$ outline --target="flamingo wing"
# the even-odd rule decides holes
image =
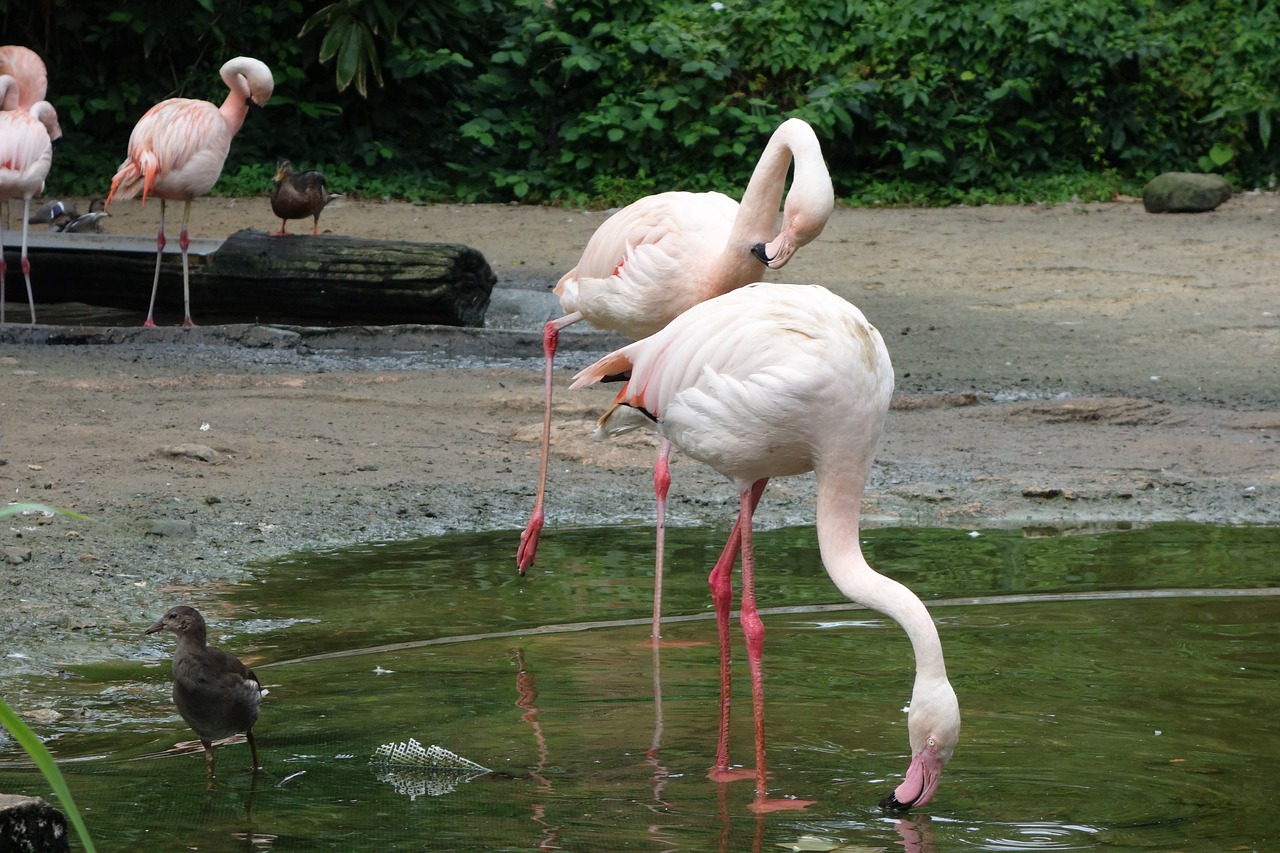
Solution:
[[[642,198],[614,214],[592,235],[577,266],[563,277],[555,288],[565,312],[580,312],[594,327],[615,330],[635,339],[653,333],[689,307],[721,292],[710,280],[711,266],[724,250],[739,204],[720,193],[668,192]]]
[[[173,98],[155,105],[141,118],[131,134],[126,161],[122,162],[113,180],[108,202],[116,198],[132,198],[142,193],[144,199],[153,193],[169,199],[186,200],[207,192],[217,180],[229,150],[231,138],[224,119],[217,107],[206,101],[181,98]]]
[[[49,133],[44,124],[25,110],[0,112],[0,197],[33,197],[41,192],[52,161],[52,146]]]

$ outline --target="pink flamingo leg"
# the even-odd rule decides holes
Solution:
[[[752,518],[755,502],[753,489],[743,491],[740,496],[739,530],[741,541],[741,563],[742,567],[740,620],[747,648],[751,681],[755,742],[755,797],[750,808],[757,813],[803,809],[814,801],[785,798],[781,799],[767,798],[767,783],[763,670],[763,646],[765,631],[763,623],[758,614],[754,585],[754,555],[752,537]]]
[[[664,438],[661,443],[659,453],[654,468],[654,481],[656,500],[656,551],[652,627],[651,637],[654,644],[659,643],[661,638],[661,611],[664,568],[666,503],[670,485],[669,460],[671,442]]]
[[[22,236],[20,262],[24,277],[29,303],[31,320],[32,325],[36,324],[36,319],[32,287],[30,275],[30,266],[27,251],[30,198],[24,198],[23,213]]]
[[[726,782],[751,777],[750,771],[730,771],[728,757],[728,746],[731,700],[731,649],[729,623],[732,594],[731,581],[732,569],[740,548],[743,519],[740,514],[724,547],[708,578],[717,618],[717,628],[720,657],[720,714],[717,756],[709,777],[715,781]],[[752,511],[758,505],[768,480],[762,479],[754,483],[750,492]]]
[[[196,325],[192,320],[190,310],[189,283],[189,272],[188,251],[190,242],[188,228],[191,201],[187,200],[184,205],[184,211],[179,242],[182,254],[184,305],[184,315],[183,328],[190,328]]]
[[[164,231],[165,201],[162,197],[160,201],[161,209],[160,222],[156,240],[157,252],[153,282],[153,288],[147,316],[143,327],[154,328],[153,311],[158,289],[158,283],[160,272],[162,255],[166,242]]]
[[[548,322],[544,326],[543,344],[545,360],[544,377],[544,400],[543,439],[541,450],[539,477],[535,503],[530,519],[521,535],[517,556],[518,574],[523,575],[534,562],[544,519],[544,498],[548,466],[551,423],[551,408],[554,359],[560,330],[582,319],[581,313],[573,313]]]
[[[7,272],[7,264],[4,258],[3,249],[3,228],[4,222],[0,219],[0,325],[5,322],[4,306],[5,302],[5,279]],[[8,219],[7,200],[4,219]]]

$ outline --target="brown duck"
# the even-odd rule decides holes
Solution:
[[[313,235],[318,234],[318,219],[325,206],[340,195],[329,193],[325,185],[323,175],[316,171],[294,172],[289,159],[279,159],[274,180],[275,186],[271,196],[272,211],[282,220],[281,229],[276,235],[286,235],[286,224],[289,219],[299,219],[313,216]]]
[[[175,606],[145,631],[146,635],[169,630],[179,637],[173,660],[173,699],[181,716],[198,736],[205,752],[207,773],[211,779],[215,773],[212,741],[243,732],[251,749],[254,772],[260,769],[256,744],[252,729],[258,718],[263,690],[255,673],[233,655],[208,644],[206,622],[198,611],[188,606]]]

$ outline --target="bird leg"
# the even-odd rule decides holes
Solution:
[[[29,303],[32,326],[36,323],[33,294],[30,275],[30,264],[27,252],[30,197],[24,198],[20,262],[24,277]]]
[[[751,683],[755,738],[755,797],[750,808],[757,813],[803,809],[814,801],[787,798],[773,799],[767,798],[767,782],[765,736],[765,716],[762,655],[765,630],[757,610],[754,580],[754,555],[752,537],[752,516],[755,502],[753,498],[755,485],[751,489],[743,491],[740,496],[739,531],[741,539],[741,562],[742,568],[740,621],[747,648]]]
[[[183,328],[190,328],[195,326],[190,314],[189,281],[189,268],[188,255],[189,243],[188,224],[191,205],[190,199],[185,201],[179,243],[182,255],[183,277],[184,315]]]
[[[5,279],[7,272],[7,266],[3,252],[3,228],[4,222],[0,219],[0,325],[5,322],[4,308],[5,300]],[[9,202],[5,201],[6,209],[4,219],[8,218],[7,203]]]
[[[199,742],[201,742],[205,754],[207,775],[210,779],[214,778],[215,774],[214,770],[215,766],[214,754],[211,741],[203,739]]]
[[[256,741],[252,730],[246,731],[246,738],[251,750],[252,760],[252,769],[255,774],[262,769],[261,765],[259,761],[258,752],[256,745]]]
[[[582,315],[576,312],[546,323],[544,329],[543,344],[545,360],[544,379],[544,409],[543,436],[538,483],[535,504],[530,519],[521,535],[517,556],[518,573],[523,576],[534,561],[545,516],[543,506],[549,456],[553,370],[554,358],[560,330],[582,319]]]
[[[318,223],[319,213],[313,219],[313,236],[318,236]],[[282,226],[282,232],[283,230],[283,224]]]
[[[147,316],[143,327],[154,328],[153,312],[158,288],[158,281],[160,273],[162,255],[166,242],[164,231],[165,201],[162,197],[160,201],[160,223],[156,241],[157,252],[153,282],[153,288]]]
[[[664,560],[666,503],[670,485],[669,460],[671,442],[664,438],[661,443],[659,453],[654,468],[654,481],[656,500],[656,520],[655,547],[656,551],[651,640],[655,645],[659,643],[661,638],[660,627]]]
[[[739,552],[743,520],[740,514],[722,552],[708,578],[716,613],[720,660],[720,717],[717,756],[709,777],[715,780],[724,782],[751,777],[750,771],[733,771],[729,769],[728,754],[728,745],[731,699],[731,651],[729,621],[732,598],[731,578],[733,566]],[[768,480],[762,479],[753,484],[750,491],[752,511],[758,505]]]

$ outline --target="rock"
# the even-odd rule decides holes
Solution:
[[[69,853],[70,849],[66,817],[41,798],[6,794],[0,794],[0,850],[16,853]]]
[[[196,534],[196,525],[189,521],[161,519],[149,519],[143,521],[144,534],[166,537],[194,538]]]
[[[1201,212],[1213,210],[1232,196],[1233,190],[1229,182],[1220,175],[1170,172],[1154,177],[1143,190],[1143,202],[1145,210],[1150,213],[1177,212]]]
[[[201,444],[181,444],[162,447],[161,453],[165,455],[175,457],[186,457],[208,462],[216,462],[221,458],[221,454],[212,448]]]

